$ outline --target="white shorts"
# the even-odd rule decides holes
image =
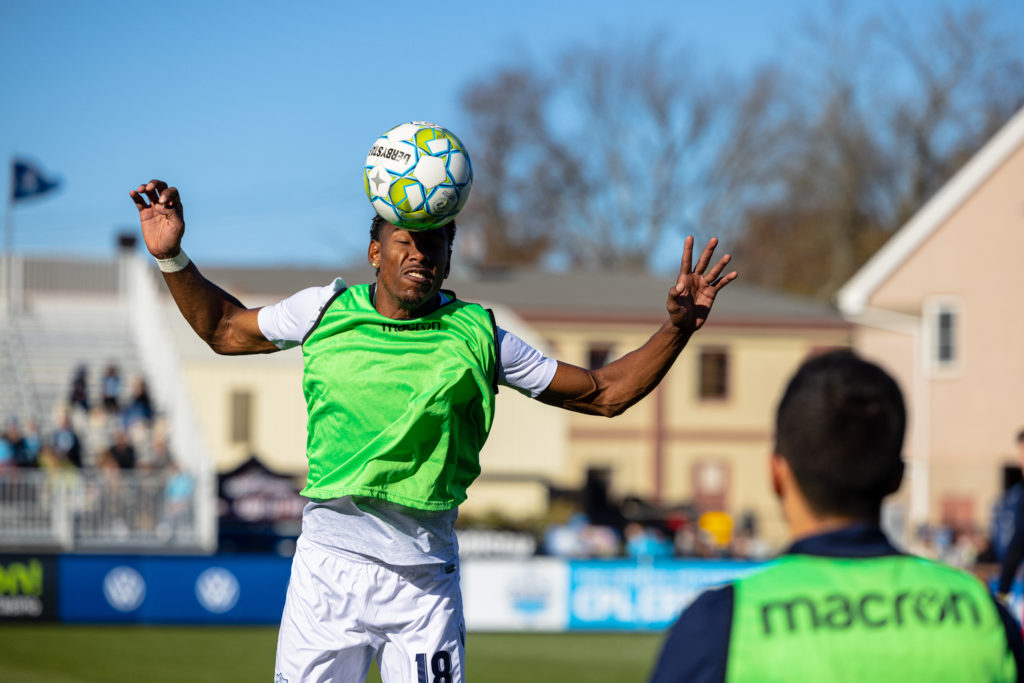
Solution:
[[[373,563],[299,537],[294,556],[277,646],[275,683],[362,683],[368,674],[371,658],[375,656],[384,683],[463,683],[465,629],[457,563],[403,567]]]

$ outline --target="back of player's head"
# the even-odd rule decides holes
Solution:
[[[370,231],[370,238],[374,241],[380,242],[382,237],[384,228],[389,224],[385,219],[378,215],[375,215],[372,220]],[[457,230],[455,220],[453,219],[443,226],[450,250],[454,242],[456,231]]]
[[[849,351],[835,351],[818,356],[804,363],[788,384],[777,410],[775,452],[787,461],[801,491],[814,512],[860,519],[877,519],[882,499],[899,488],[903,473],[902,449],[906,420],[904,402],[898,385],[884,370]]]

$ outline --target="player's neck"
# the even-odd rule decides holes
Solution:
[[[819,517],[810,516],[802,519],[790,521],[789,525],[791,542],[795,542],[802,539],[836,531],[864,521],[852,518],[835,516]]]
[[[418,305],[405,301],[400,300],[396,297],[391,296],[378,285],[374,285],[372,293],[372,302],[375,309],[380,315],[397,320],[410,320],[420,318],[430,314],[440,306],[441,297],[439,293],[434,294]]]
[[[848,526],[865,521],[848,516],[818,512],[813,509],[793,479],[789,479],[780,496],[784,515],[788,526],[791,540],[796,541],[805,538],[835,531]]]

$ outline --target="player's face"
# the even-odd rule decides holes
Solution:
[[[368,255],[371,263],[378,263],[378,268],[376,308],[381,314],[398,319],[415,318],[429,313],[436,304],[435,298],[448,272],[450,254],[445,228],[422,231],[409,231],[388,224],[382,231],[380,242],[371,241]]]

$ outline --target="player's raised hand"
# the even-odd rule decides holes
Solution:
[[[708,270],[718,243],[717,238],[711,238],[700,257],[696,265],[691,267],[694,241],[693,236],[688,236],[685,241],[680,272],[676,283],[669,291],[667,308],[671,322],[683,332],[691,333],[704,325],[718,292],[737,277],[736,271],[721,275],[725,268],[731,260],[731,256],[727,254],[723,256]]]
[[[139,211],[140,222],[144,240],[148,249],[153,256],[159,259],[170,258],[178,254],[185,227],[182,206],[178,190],[162,181],[153,179],[129,193]]]

